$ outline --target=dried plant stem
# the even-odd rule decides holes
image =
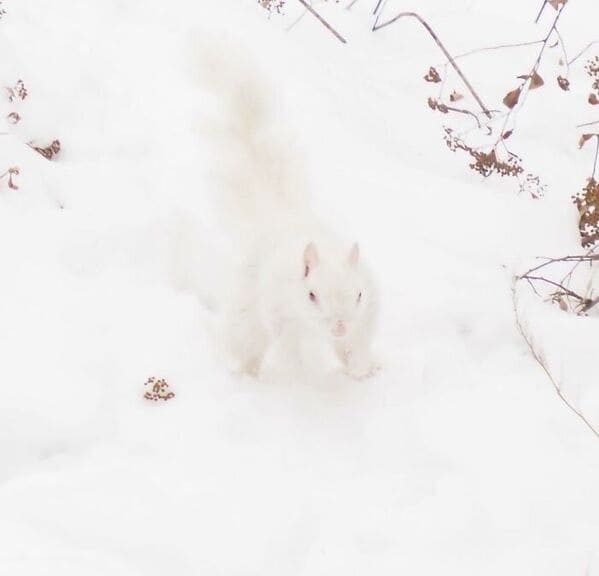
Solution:
[[[339,41],[345,44],[346,42],[345,38],[340,35],[329,23],[304,0],[298,0],[306,9],[309,12],[316,18],[320,21],[322,25],[326,27]]]
[[[570,65],[580,58],[581,56],[593,46],[599,43],[599,40],[594,40],[588,44],[575,56],[566,63]]]
[[[593,299],[589,298],[577,293],[570,288],[570,283],[573,274],[580,264],[587,262],[591,264],[599,261],[599,255],[596,251],[596,247],[592,247],[586,254],[580,255],[566,256],[558,258],[544,258],[542,263],[530,269],[523,274],[517,277],[517,280],[526,280],[538,296],[540,296],[535,286],[535,282],[541,282],[558,289],[551,296],[554,301],[560,301],[563,296],[576,300],[577,314],[585,314],[596,305],[599,303],[599,298]],[[565,275],[559,282],[535,273],[543,269],[557,263],[574,263],[573,267]]]
[[[384,0],[378,0],[374,10],[373,13],[374,14],[376,15],[380,9],[382,5],[384,2]]]
[[[463,114],[468,115],[474,118],[477,124],[478,128],[482,128],[482,125],[477,115],[471,111],[470,110],[458,108],[447,105],[445,106],[448,111],[452,111],[454,112]]]
[[[599,135],[595,135],[596,143],[594,162],[592,174],[592,178],[594,181],[596,175],[598,162],[599,158]]]
[[[538,54],[528,75],[524,76],[520,85],[513,92],[520,94],[529,82],[532,77],[537,73],[541,60],[552,34],[557,31],[557,25],[566,5],[562,4],[555,17],[551,26],[542,41],[542,45]],[[501,140],[501,136],[506,130],[509,121],[516,108],[515,106],[511,106],[505,117],[500,133],[500,136],[495,144],[495,148]],[[521,108],[529,91],[528,89],[521,100]],[[545,0],[539,16],[547,2],[547,0]]]
[[[458,54],[454,56],[454,60],[456,60],[480,53],[490,51],[530,46],[540,44],[545,41],[542,39],[537,40],[517,43],[506,44],[487,46],[471,50]]]
[[[372,31],[377,31],[396,22],[402,18],[416,18],[427,31],[441,50],[462,81],[478,104],[485,115],[490,119],[492,116],[488,108],[485,106],[480,97],[453,58],[439,38],[426,21],[418,14],[414,12],[401,12],[391,19],[381,24],[378,24],[379,17],[376,20]]]
[[[574,298],[582,303],[586,303],[586,299],[573,291],[569,289],[560,283],[541,276],[533,276],[528,274],[519,278],[524,279],[530,282],[537,281],[543,282],[560,289],[563,294]]]
[[[543,258],[544,262],[532,268],[519,277],[523,278],[547,266],[560,262],[573,262],[577,263],[584,262],[590,262],[599,261],[599,254],[595,254],[592,248],[587,254],[579,255],[569,255],[557,258],[551,258],[545,257]]]
[[[547,4],[548,0],[544,0],[542,5],[535,19],[535,24],[538,23],[539,20]]]
[[[586,418],[583,413],[570,403],[563,394],[558,383],[551,373],[542,356],[535,348],[533,344],[532,339],[526,332],[522,324],[518,311],[516,291],[516,282],[514,281],[512,288],[512,293],[513,309],[517,328],[533,357],[549,379],[561,401],[577,416],[596,437],[599,438],[599,432]]]

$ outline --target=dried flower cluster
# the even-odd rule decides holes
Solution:
[[[165,379],[158,379],[155,377],[150,377],[144,385],[146,389],[144,393],[144,398],[148,400],[156,402],[160,400],[167,401],[175,397],[175,393],[169,390],[169,386]]]
[[[595,56],[594,58],[588,60],[585,69],[593,81],[592,86],[592,92],[589,94],[588,101],[591,105],[599,105],[599,56]]]
[[[599,241],[599,182],[592,177],[587,180],[586,185],[583,190],[573,197],[573,199],[578,209],[580,215],[579,224],[579,230],[583,247],[590,247]]]
[[[28,91],[21,79],[19,79],[14,86],[10,87],[5,87],[8,94],[8,99],[11,103],[18,99],[24,101],[28,95]]]
[[[500,160],[494,147],[488,152],[474,149],[454,134],[452,128],[444,127],[445,132],[444,139],[448,147],[451,151],[462,150],[468,153],[475,160],[468,166],[473,170],[485,177],[495,173],[501,176],[509,176],[516,177],[523,173],[523,169],[521,162],[521,158],[512,153],[508,153],[508,160]]]
[[[519,193],[523,193],[527,194],[534,199],[538,199],[543,197],[546,191],[547,186],[541,182],[539,176],[536,176],[530,173],[528,173],[520,182],[519,189]]]
[[[258,0],[259,4],[267,10],[271,12],[281,13],[286,0]]]
[[[20,100],[22,101],[26,99],[28,95],[28,92],[22,80],[19,79],[14,86],[10,87],[5,87],[7,94],[8,101],[11,103],[14,103]],[[7,116],[7,120],[9,120],[12,124],[16,124],[22,119],[19,113],[15,111],[11,111]]]

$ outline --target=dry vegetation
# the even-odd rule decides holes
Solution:
[[[169,385],[165,379],[161,379],[154,377],[149,377],[144,386],[145,389],[143,397],[148,400],[156,402],[160,400],[165,401],[172,400],[176,394],[169,389]]]

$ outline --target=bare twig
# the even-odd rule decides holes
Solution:
[[[298,0],[306,9],[309,12],[320,21],[322,25],[326,27],[339,41],[343,43],[347,43],[344,37],[339,34],[329,23],[304,0]]]
[[[594,121],[581,124],[577,125],[578,128],[592,125],[599,124],[599,120],[595,121]]]
[[[542,43],[544,40],[540,38],[539,40],[516,43],[488,46],[475,49],[455,55],[453,60],[456,60],[483,52],[504,49],[516,48],[521,47],[525,47]]]
[[[385,0],[378,0],[374,10],[373,13],[374,15],[378,15],[377,14]]]
[[[565,44],[561,35],[561,34],[557,28],[555,28],[555,32],[558,38],[563,57],[563,62],[565,63],[566,67],[566,76],[569,76],[570,66],[568,62],[568,57],[566,49]]]
[[[514,311],[516,325],[518,330],[525,342],[531,354],[535,360],[542,369],[552,384],[558,396],[562,401],[586,426],[595,436],[599,438],[599,432],[586,418],[583,413],[571,404],[566,398],[562,392],[560,386],[551,373],[542,356],[542,354],[535,349],[532,339],[526,332],[523,326],[518,312],[518,308],[516,290],[516,282],[514,281],[512,288],[513,311]]]
[[[381,24],[378,24],[379,17],[378,16],[373,27],[373,31],[377,31],[396,22],[403,17],[414,18],[419,21],[433,39],[459,76],[484,113],[488,118],[492,117],[491,112],[484,104],[479,96],[451,55],[427,22],[418,14],[414,12],[401,12],[391,19]]]
[[[548,0],[544,0],[542,5],[535,19],[535,24],[538,23],[539,20],[547,4]]]
[[[578,255],[566,256],[558,258],[549,258],[543,257],[543,262],[535,266],[523,274],[516,277],[519,280],[526,280],[538,296],[540,295],[535,286],[535,282],[541,282],[557,289],[549,295],[554,302],[559,302],[562,306],[562,297],[574,299],[576,302],[575,306],[571,304],[576,310],[577,314],[584,314],[598,303],[590,298],[579,294],[570,288],[572,277],[576,269],[583,263],[588,262],[588,263],[599,262],[599,253],[596,253],[597,246],[593,246],[586,254]],[[538,274],[540,270],[558,263],[575,263],[559,282]]]
[[[599,43],[599,40],[594,40],[588,44],[575,56],[566,63],[570,65],[580,58],[581,56],[593,46]]]
[[[573,291],[569,289],[560,283],[541,276],[537,276],[526,275],[519,278],[521,279],[525,279],[530,282],[539,281],[546,283],[555,287],[559,289],[563,295],[569,296],[581,302],[586,303],[588,300]]]
[[[446,109],[449,111],[453,111],[454,112],[463,114],[468,115],[474,118],[477,124],[478,128],[482,128],[482,125],[477,115],[471,111],[466,109],[457,108],[450,106],[446,105]]]
[[[537,72],[545,50],[552,35],[556,31],[556,27],[566,5],[562,4],[555,17],[552,24],[544,38],[539,52],[530,70],[529,74],[523,76],[521,84],[514,90],[510,94],[514,93],[521,94],[523,90],[533,77]],[[509,121],[516,108],[515,104],[510,106],[510,108],[505,118],[500,134],[504,133],[507,127]],[[530,90],[525,92],[521,102],[524,102]],[[501,135],[495,144],[496,147],[500,141]],[[547,0],[545,0],[541,12],[547,2]],[[518,103],[518,97],[515,102]]]
[[[587,254],[579,255],[569,255],[557,258],[553,258],[543,257],[544,262],[543,263],[532,268],[519,277],[522,279],[539,270],[550,265],[560,262],[574,262],[578,263],[583,262],[588,262],[599,261],[599,254],[595,254],[592,248]]]
[[[595,155],[594,160],[592,175],[592,178],[594,181],[596,173],[599,157],[599,135],[595,135],[596,143]]]

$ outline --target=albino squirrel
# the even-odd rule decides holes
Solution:
[[[229,280],[225,306],[224,331],[225,343],[238,371],[253,376],[260,376],[269,368],[286,369],[328,373],[341,370],[354,379],[372,376],[378,368],[371,358],[371,342],[375,325],[377,301],[373,280],[356,243],[342,241],[318,221],[307,205],[307,194],[289,144],[277,128],[271,103],[257,80],[255,67],[240,66],[242,59],[228,48],[210,56],[203,52],[201,78],[222,109],[221,118],[212,114],[205,127],[212,154],[212,182],[226,225],[233,235],[233,257],[239,261]]]

